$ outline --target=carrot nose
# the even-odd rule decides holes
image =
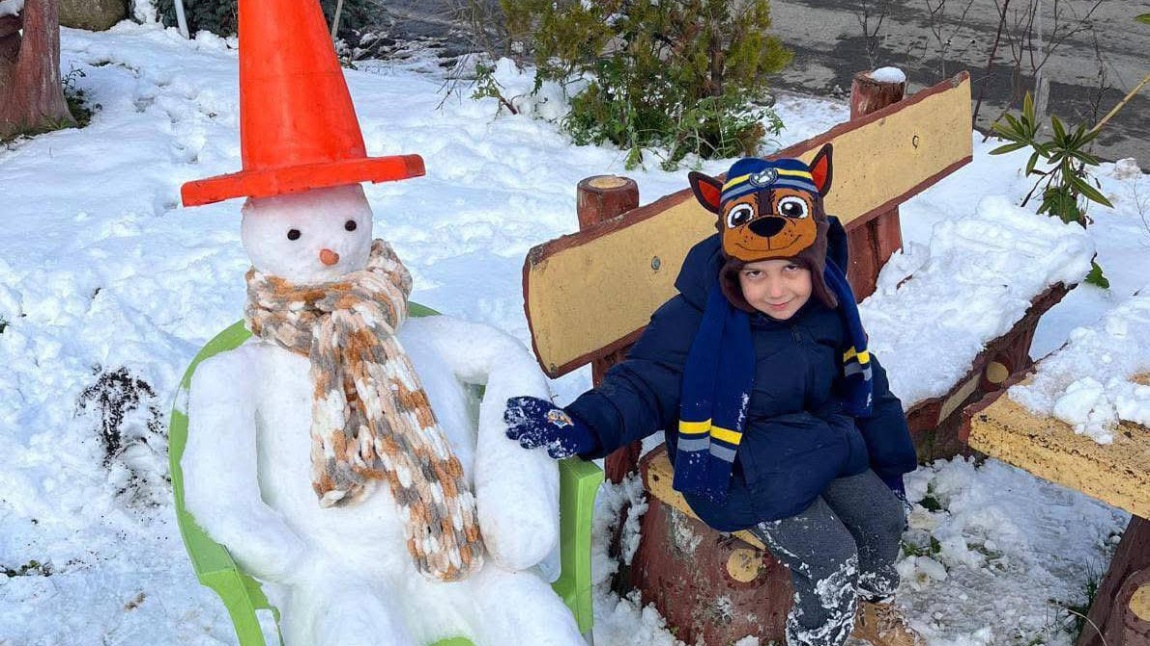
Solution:
[[[319,256],[321,262],[326,265],[329,266],[335,265],[339,260],[339,254],[329,249],[324,248],[320,251]]]

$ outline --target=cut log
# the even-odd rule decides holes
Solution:
[[[732,644],[748,636],[757,637],[761,643],[784,643],[786,616],[792,604],[793,592],[789,570],[770,555],[759,540],[746,531],[724,536],[696,518],[681,495],[671,488],[672,474],[664,445],[643,456],[640,469],[649,493],[649,506],[641,521],[640,543],[630,567],[631,583],[641,593],[643,605],[652,604],[676,631],[677,638],[689,644]]]

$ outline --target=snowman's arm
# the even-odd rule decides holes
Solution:
[[[474,476],[479,521],[489,553],[503,567],[516,570],[526,569],[542,561],[559,543],[558,465],[543,451],[526,451],[506,436],[506,424],[502,418],[509,397],[528,395],[549,400],[551,395],[547,380],[528,351],[518,340],[492,327],[443,316],[408,321],[407,325],[418,325],[425,334],[421,335],[452,369],[462,383],[485,385],[485,394],[480,405]]]
[[[258,477],[255,378],[253,347],[243,347],[209,358],[199,365],[191,381],[188,404],[189,427],[187,444],[181,462],[185,475],[185,506],[212,538],[226,547],[245,571],[265,580],[283,581],[301,560],[305,545],[277,512],[265,504],[261,498]]]

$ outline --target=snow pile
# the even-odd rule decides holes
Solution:
[[[1114,309],[1097,326],[1074,329],[1065,347],[1041,361],[1032,382],[1012,387],[1008,392],[1010,398],[1037,415],[1055,417],[1073,426],[1077,433],[1087,435],[1102,444],[1112,443],[1114,430],[1121,420],[1150,427],[1150,384],[1134,382],[1134,378],[1150,371],[1150,286]]]
[[[1112,175],[1115,179],[1122,180],[1132,180],[1138,178],[1142,175],[1142,171],[1135,158],[1124,158],[1126,159],[1117,160],[1114,164]]]
[[[940,460],[907,476],[908,499],[915,503],[909,518],[910,529],[904,536],[904,558],[896,565],[904,578],[896,600],[932,646],[992,646],[1033,643],[1070,646],[1074,636],[1069,631],[1075,621],[1068,609],[1085,605],[1088,583],[1098,583],[1129,515],[1078,492],[1034,478],[1020,470],[992,459],[980,465],[976,461],[958,458],[948,461]]]
[[[905,83],[907,79],[905,73],[900,69],[896,67],[883,67],[875,70],[867,75],[872,79],[878,82],[887,83]]]
[[[887,369],[892,390],[908,408],[921,401],[943,395],[964,376],[986,343],[1009,331],[1025,313],[1033,299],[1051,285],[1076,283],[1087,275],[1095,248],[1083,228],[1025,211],[999,196],[982,199],[976,212],[968,217],[943,221],[935,227],[928,248],[909,244],[906,252],[892,257],[879,276],[876,292],[859,306],[872,350]]]

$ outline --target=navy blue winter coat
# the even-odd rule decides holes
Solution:
[[[805,510],[834,478],[862,473],[869,467],[887,482],[901,482],[901,475],[916,468],[916,456],[899,399],[890,393],[886,373],[873,355],[873,411],[871,417],[854,419],[842,412],[836,398],[843,349],[848,345],[843,318],[813,297],[788,321],[776,321],[758,312],[750,316],[757,368],[744,434],[736,455],[728,498],[720,504],[698,494],[685,497],[699,518],[719,531],[739,531],[763,522],[793,516]],[[718,234],[696,245],[689,253],[675,284],[680,293],[658,309],[626,360],[609,370],[600,386],[581,396],[565,409],[593,430],[599,441],[599,451],[582,457],[595,458],[664,429],[671,459],[675,459],[682,370],[722,263]],[[828,256],[845,261],[845,243],[839,227],[831,237]]]

